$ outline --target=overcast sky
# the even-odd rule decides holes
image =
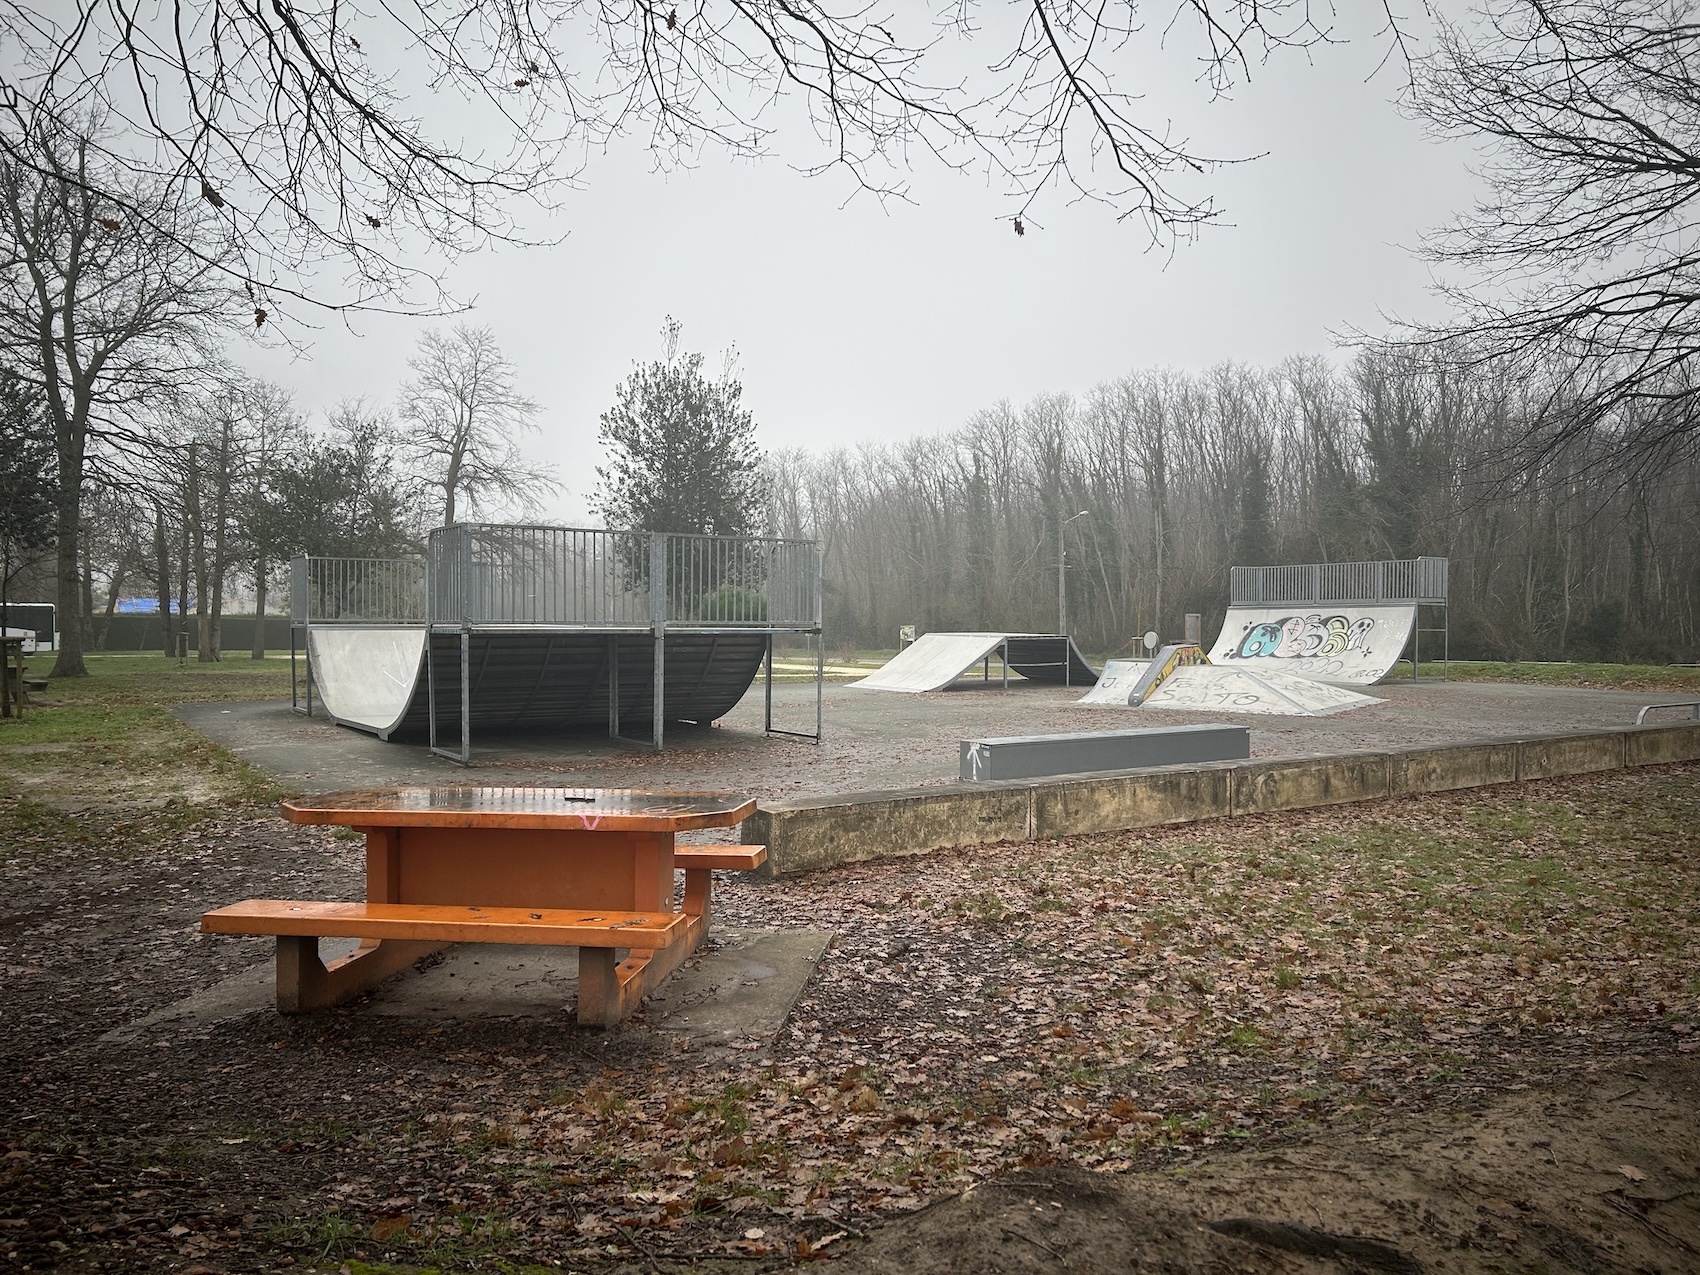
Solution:
[[[1347,45],[1276,59],[1228,102],[1204,102],[1180,60],[1151,84],[1149,107],[1215,154],[1265,156],[1203,178],[1225,210],[1224,223],[1170,252],[1151,251],[1145,230],[1091,205],[1048,204],[1022,238],[1012,232],[1004,202],[980,180],[922,166],[913,173],[913,205],[852,198],[841,178],[802,178],[779,156],[758,165],[709,158],[695,171],[660,174],[636,143],[597,158],[540,235],[565,234],[554,248],[501,247],[461,261],[448,275],[455,292],[477,302],[467,321],[490,326],[541,410],[531,452],[558,466],[566,491],[548,516],[582,522],[597,460],[597,419],[634,363],[658,357],[664,315],[682,320],[684,348],[705,351],[714,370],[722,348],[736,344],[745,397],[768,449],[884,441],[956,427],[981,406],[1057,391],[1078,392],[1143,366],[1202,368],[1227,359],[1261,364],[1331,350],[1330,329],[1382,326],[1381,314],[1438,316],[1427,269],[1410,251],[1425,231],[1466,206],[1473,188],[1467,147],[1433,142],[1394,108],[1402,67],[1371,74],[1386,49],[1365,27]],[[249,349],[241,356],[251,369],[292,389],[300,406],[316,415],[345,395],[391,404],[415,339],[436,321],[368,316],[312,333],[304,357]]]

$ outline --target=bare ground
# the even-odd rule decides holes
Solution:
[[[71,1271],[471,1269],[760,1270],[837,1257],[847,1271],[1700,1271],[1700,880],[1700,767],[1690,766],[847,869],[774,886],[727,883],[718,907],[726,925],[834,927],[839,937],[778,1040],[740,1052],[682,1048],[638,1020],[615,1032],[582,1031],[562,1018],[425,1024],[346,1011],[288,1020],[260,1013],[209,1030],[102,1042],[102,1036],[268,955],[264,942],[199,937],[200,911],[248,895],[355,897],[359,844],[246,809],[187,821],[163,843],[135,811],[0,800],[0,1184],[0,1264]]]

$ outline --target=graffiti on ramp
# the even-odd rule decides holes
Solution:
[[[1353,685],[1370,685],[1385,677],[1402,655],[1416,621],[1415,605],[1354,606],[1315,604],[1304,606],[1231,606],[1210,657],[1213,665],[1251,669],[1268,668],[1316,681]]]

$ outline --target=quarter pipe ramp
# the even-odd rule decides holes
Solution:
[[[1345,605],[1311,604],[1304,606],[1230,606],[1209,658],[1212,665],[1256,671],[1267,669],[1315,681],[1347,685],[1369,685],[1384,679],[1403,653],[1417,619],[1415,605]]]
[[[1008,667],[1029,681],[1090,686],[1099,678],[1070,637],[1059,635],[996,633],[934,633],[924,634],[871,675],[849,685],[865,689],[919,694],[946,688],[1000,650],[1007,652]]]

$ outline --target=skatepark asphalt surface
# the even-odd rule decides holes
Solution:
[[[1657,692],[1596,690],[1517,684],[1393,681],[1362,689],[1386,702],[1320,719],[1079,705],[1085,689],[1012,682],[1008,690],[970,678],[940,693],[895,694],[830,683],[825,688],[823,741],[763,735],[763,687],[756,683],[732,712],[713,727],[671,726],[662,753],[617,744],[598,733],[473,733],[471,769],[431,754],[422,740],[382,742],[370,734],[294,713],[286,702],[187,704],[173,710],[182,721],[294,790],[311,793],[374,786],[465,782],[684,790],[730,790],[770,799],[927,786],[956,781],[961,739],[1218,722],[1248,725],[1254,757],[1359,751],[1632,724],[1640,707],[1663,698]],[[774,725],[797,730],[813,729],[814,685],[791,683],[774,686]]]

